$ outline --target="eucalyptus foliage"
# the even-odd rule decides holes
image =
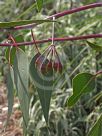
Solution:
[[[40,0],[32,1],[26,0],[24,1],[6,0],[0,3],[1,5],[0,10],[3,14],[0,14],[0,20],[1,18],[0,26],[1,30],[3,30],[0,36],[1,37],[0,42],[5,42],[9,33],[13,35],[15,41],[7,41],[14,44],[14,47],[1,47],[0,54],[0,73],[3,77],[5,75],[7,79],[8,107],[8,120],[10,117],[12,112],[14,97],[18,97],[20,103],[20,107],[22,112],[23,124],[24,135],[45,136],[51,135],[52,136],[101,136],[102,134],[102,94],[101,90],[102,86],[102,77],[96,72],[102,69],[102,64],[101,60],[102,54],[102,38],[98,39],[83,40],[77,41],[55,42],[54,43],[63,67],[63,71],[60,73],[55,72],[53,68],[46,72],[41,74],[41,69],[36,66],[36,60],[39,56],[36,50],[35,46],[27,46],[17,47],[15,42],[26,42],[32,40],[31,33],[29,29],[16,31],[11,28],[35,23],[40,25],[32,28],[36,39],[44,39],[48,38],[52,36],[52,20],[44,20],[44,18],[50,15],[69,9],[96,2],[95,0],[78,1],[72,0],[68,1],[62,0],[46,0]],[[61,23],[55,23],[55,37],[75,36],[91,34],[96,33],[101,33],[102,23],[102,16],[101,7],[93,9],[62,17],[56,20]],[[39,47],[41,55],[50,44],[48,43],[36,45]],[[45,65],[47,64],[49,60],[48,61],[45,56]]]

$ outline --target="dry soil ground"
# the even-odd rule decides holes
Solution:
[[[5,125],[7,118],[8,107],[7,100],[7,93],[6,86],[2,83],[0,83],[0,136],[23,136],[22,133],[22,128],[20,126],[22,125],[20,125],[22,113],[21,112],[19,109],[19,103],[17,99],[16,97],[14,101],[13,111],[12,115],[6,128],[5,129]]]

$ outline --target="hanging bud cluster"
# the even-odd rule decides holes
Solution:
[[[38,53],[38,56],[36,60],[36,65],[38,69],[42,72],[47,72],[51,70],[53,70],[55,72],[60,72],[61,74],[62,70],[62,64],[61,64],[59,56],[56,50],[55,45],[51,45],[51,46],[47,48],[43,54]]]

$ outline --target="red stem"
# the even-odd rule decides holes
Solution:
[[[89,4],[89,5],[82,6],[78,8],[74,8],[74,9],[64,11],[53,15],[46,18],[45,17],[45,21],[47,19],[53,19],[53,17],[58,18],[63,17],[63,16],[71,14],[85,10],[98,7],[102,7],[102,2],[98,2],[98,3]],[[37,26],[37,24],[28,24],[30,25],[18,26],[11,29],[18,30],[25,29],[34,28],[32,27]]]
[[[82,6],[78,8],[76,8],[69,10],[64,11],[53,15],[47,18],[48,19],[53,19],[53,17],[57,18],[62,17],[66,15],[71,14],[85,10],[97,7],[102,7],[102,2],[98,3],[94,3],[89,5]]]
[[[98,71],[95,75],[95,77],[99,75],[102,75],[102,70],[100,71]]]
[[[34,35],[32,30],[31,28],[31,33],[33,41],[35,44],[36,49],[39,54],[39,50],[37,45],[35,41]]]
[[[83,40],[93,38],[102,38],[102,34],[90,34],[92,35],[78,36],[67,37],[59,38],[54,38],[54,41],[62,41],[60,42],[68,41],[81,40]],[[37,43],[41,44],[40,43],[52,42],[52,38],[47,38],[49,39],[39,40],[38,40],[34,42],[35,41],[27,42],[16,43],[17,46],[27,45],[31,45],[35,43],[39,44]],[[12,43],[1,43],[0,46],[14,46],[14,43],[10,44]]]

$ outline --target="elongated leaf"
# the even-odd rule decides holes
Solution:
[[[38,10],[39,12],[42,8],[43,2],[43,0],[36,0]]]
[[[14,59],[16,50],[15,47],[8,47],[6,50],[5,55],[8,62],[12,65],[14,63]]]
[[[19,19],[25,15],[29,14],[36,6],[36,3],[33,4],[24,11],[23,10],[23,14],[22,12],[21,14],[17,16],[16,20]]]
[[[9,47],[6,49],[5,56],[8,62],[12,65],[13,65],[16,51],[16,48],[14,47]],[[23,42],[24,40],[23,36],[22,35],[18,35],[15,37],[15,41],[18,42]],[[18,47],[25,51],[25,46],[20,46],[22,47]]]
[[[16,42],[23,42],[24,40],[24,36],[20,34],[14,37]]]
[[[13,27],[25,25],[36,23],[36,24],[40,24],[46,22],[53,22],[53,21],[49,20],[45,19],[47,20],[25,20],[19,21],[5,22],[0,22],[0,28],[10,28],[11,27],[12,28]],[[54,23],[55,22],[57,21],[54,21]]]
[[[102,134],[102,114],[91,129],[87,136],[101,136]]]
[[[49,71],[45,73],[42,75],[40,75],[40,73],[36,66],[35,67],[35,62],[38,56],[39,58],[40,54],[36,54],[31,61],[30,66],[30,74],[32,78],[33,82],[36,87],[38,93],[42,108],[46,122],[48,123],[48,117],[50,104],[51,96],[53,88],[53,71]]]
[[[98,25],[96,24],[100,22],[100,20],[95,20],[97,21],[93,21],[93,22],[88,24],[84,26],[78,31],[77,35],[81,35],[82,34],[90,28],[96,25]]]
[[[8,98],[8,119],[7,119],[8,121],[12,113],[12,110],[14,102],[14,94],[13,81],[14,80],[12,74],[13,76],[13,71],[12,67],[9,67],[9,70],[7,76],[7,84],[8,96],[7,94]]]
[[[28,58],[24,51],[19,48],[17,48],[16,53],[15,59],[14,62],[14,75],[15,85],[17,90],[20,103],[20,106],[23,114],[24,126],[24,130],[26,130],[27,124],[28,126],[29,116],[29,100],[28,85],[28,80],[29,76],[28,65]],[[27,131],[23,132],[26,133],[26,132]]]
[[[91,91],[95,88],[95,76],[91,74],[87,73],[81,73],[77,75],[76,75],[73,80],[73,94],[68,100],[68,106],[73,106],[79,99],[81,95],[85,93],[89,93]]]
[[[102,51],[102,45],[97,45],[99,44],[92,43],[88,41],[87,40],[88,45],[93,49],[99,52],[100,51]]]

